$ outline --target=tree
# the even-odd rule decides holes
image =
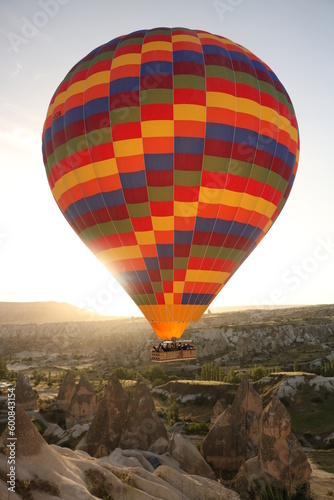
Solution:
[[[166,374],[164,367],[159,365],[152,365],[142,373],[144,377],[145,378],[152,382],[157,379],[165,381],[167,381],[168,377]]]
[[[176,398],[173,392],[171,390],[169,397],[169,405],[167,415],[167,419],[170,426],[171,426],[176,423],[179,419],[179,406],[176,401]]]
[[[267,375],[268,374],[268,370],[263,366],[260,365],[260,366],[255,365],[254,368],[249,370],[249,376],[252,381],[255,382],[261,379]]]
[[[46,379],[46,378],[43,372],[40,372],[36,369],[34,369],[32,374],[35,381],[34,384],[36,387],[42,381]]]
[[[231,368],[230,371],[227,376],[224,377],[224,382],[226,382],[232,384],[240,383],[240,376],[236,373],[235,372],[233,368]]]
[[[118,379],[125,380],[134,380],[136,375],[134,370],[133,368],[119,367],[117,368],[115,368],[112,373],[116,375]]]
[[[223,371],[221,367],[215,363],[206,363],[202,365],[201,370],[201,380],[206,381],[222,381],[223,379]]]
[[[0,378],[5,379],[7,378],[8,374],[8,370],[7,368],[6,361],[5,357],[4,357],[0,355]]]

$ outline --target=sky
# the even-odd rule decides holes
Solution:
[[[333,116],[334,112],[333,86],[334,76],[333,56],[334,50],[334,0],[65,0],[0,0],[0,301],[51,301],[66,302],[104,314],[140,316],[140,311],[69,226],[56,205],[48,185],[41,153],[41,135],[49,102],[58,85],[72,66],[94,48],[118,36],[140,29],[162,26],[200,29],[226,37],[252,51],[273,69],[289,93],[294,106],[300,131],[301,149],[298,172],[290,197],[273,227],[216,298],[211,307],[270,305],[322,304],[334,302],[334,228],[332,218],[334,214]]]

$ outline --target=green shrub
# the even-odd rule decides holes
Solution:
[[[143,377],[147,379],[152,383],[157,379],[162,380],[165,382],[168,380],[168,377],[163,366],[156,365],[152,364],[149,368],[142,372]]]
[[[197,422],[192,422],[188,424],[187,425],[184,430],[186,434],[202,434],[206,435],[209,431],[209,425],[207,422],[203,422],[195,423]]]
[[[331,450],[334,449],[334,437],[330,438],[329,438],[325,446],[326,451],[327,450]]]
[[[260,365],[260,366],[255,365],[254,368],[250,369],[249,372],[249,378],[254,382],[255,382],[263,378],[268,375],[268,369],[267,369],[263,366]]]
[[[132,368],[119,367],[115,369],[114,369],[112,373],[115,374],[118,379],[123,380],[135,380],[136,376],[134,369]]]
[[[241,382],[241,376],[238,372],[237,374],[233,368],[231,368],[229,372],[224,378],[224,382],[232,384],[236,384]]]
[[[323,399],[319,396],[315,396],[311,398],[311,402],[314,403],[318,404],[322,404],[324,403]]]
[[[193,404],[199,406],[206,405],[208,402],[208,398],[203,394],[201,394],[196,396],[193,402]]]
[[[8,371],[5,357],[0,355],[0,379],[5,380],[6,380],[8,375]]]
[[[89,469],[85,471],[85,477],[88,491],[94,496],[102,500],[113,500],[114,498],[112,494],[112,486],[110,482],[106,479],[105,475],[98,470],[94,469]],[[118,471],[114,470],[113,469],[114,476],[115,474],[124,484],[125,480]]]
[[[40,434],[43,434],[47,428],[47,426],[42,422],[34,418],[33,417],[32,422],[35,426]]]
[[[176,401],[175,395],[174,395],[172,391],[169,396],[169,405],[167,413],[167,419],[169,426],[170,426],[174,425],[178,420],[179,422],[179,406]]]
[[[158,379],[160,378],[156,379],[152,382],[152,388],[159,386],[164,384],[164,380],[162,379]]]
[[[298,486],[293,494],[289,494],[287,490],[284,486],[279,484],[275,482],[271,484],[267,483],[263,483],[259,480],[255,480],[252,484],[251,489],[251,495],[254,495],[257,500],[312,500],[308,485],[305,483]]]

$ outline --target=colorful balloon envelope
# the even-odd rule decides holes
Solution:
[[[271,69],[251,52],[226,38],[202,31],[179,28],[159,28],[139,31],[116,38],[94,50],[76,64],[57,88],[49,106],[43,132],[43,158],[53,196],[66,219],[82,240],[120,283],[148,320],[159,338],[180,337],[188,323],[199,319],[219,292],[272,226],[288,198],[296,173],[299,149],[298,129],[293,107],[285,89]]]

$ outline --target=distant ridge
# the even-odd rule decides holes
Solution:
[[[242,311],[253,310],[260,310],[267,311],[279,309],[288,309],[293,308],[308,307],[308,305],[299,304],[297,305],[261,305],[231,306],[215,307],[209,308],[210,312],[215,314],[222,313]]]
[[[58,323],[121,320],[131,319],[123,316],[105,316],[79,308],[66,302],[61,303],[53,301],[47,302],[0,302],[0,325],[17,324],[37,324]],[[284,305],[272,306],[268,305],[248,306],[233,306],[210,308],[203,317],[204,318],[211,314],[228,316],[239,323],[241,320],[250,321],[255,315],[262,318],[272,315],[283,317],[290,317],[301,315],[302,317],[309,315],[317,316],[325,312],[332,316],[334,307],[334,304],[320,304],[318,305]],[[135,320],[145,320],[140,315]]]
[[[0,325],[11,324],[32,324],[55,323],[71,322],[94,321],[104,321],[118,319],[120,317],[102,316],[90,311],[84,310],[67,303],[49,302],[0,302]]]

